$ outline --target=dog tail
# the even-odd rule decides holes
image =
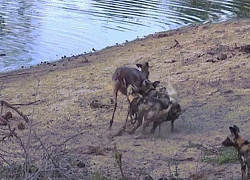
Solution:
[[[178,104],[179,101],[178,96],[179,95],[175,88],[173,86],[171,82],[169,81],[171,80],[168,80],[168,84],[166,89],[167,93],[170,97],[170,101],[174,104]]]
[[[162,119],[162,117],[166,117],[166,116],[169,112],[171,109],[173,105],[171,102],[167,109],[162,110],[155,114],[151,119]]]
[[[168,80],[168,84],[166,89],[169,96],[176,97],[178,96],[178,92],[176,90],[173,86],[171,82],[169,81],[171,80]]]
[[[166,117],[170,111],[173,105],[172,102],[168,107],[168,108],[163,110],[159,112],[157,116],[158,116],[160,120],[162,117]]]

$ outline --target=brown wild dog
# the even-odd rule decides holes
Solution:
[[[123,95],[127,95],[127,87],[132,84],[136,84],[137,86],[141,86],[142,81],[146,79],[148,79],[149,73],[149,64],[150,63],[146,62],[141,64],[136,64],[137,67],[141,69],[139,70],[135,68],[127,67],[121,66],[123,67],[118,67],[115,71],[112,77],[113,85],[113,94],[114,104],[114,108],[111,120],[110,121],[110,128],[112,127],[114,116],[116,110],[117,104],[117,95],[119,90]]]
[[[235,124],[233,127],[229,127],[231,133],[222,143],[222,145],[228,147],[228,146],[232,146],[235,147],[238,153],[238,157],[241,164],[242,178],[244,180],[250,179],[249,178],[250,158],[250,143],[239,135],[240,130],[239,129]]]
[[[145,132],[146,127],[152,122],[156,122],[160,124],[167,115],[171,109],[172,105],[171,103],[167,106],[165,106],[163,102],[160,100],[153,97],[149,97],[149,96],[144,97],[139,93],[137,91],[137,87],[134,85],[129,85],[127,91],[127,97],[130,104],[130,112],[134,114],[135,113],[137,114],[136,119],[136,124],[129,133],[132,134],[141,126],[143,121],[143,129],[141,134],[144,134]],[[159,134],[160,132],[160,126],[159,128]]]

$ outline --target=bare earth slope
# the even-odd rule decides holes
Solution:
[[[43,64],[37,67],[0,74],[0,99],[17,105],[21,111],[31,119],[38,135],[48,144],[65,143],[63,150],[75,155],[72,166],[76,166],[76,161],[84,162],[85,166],[80,168],[76,168],[74,173],[79,174],[85,173],[87,180],[97,173],[110,179],[121,179],[120,169],[115,164],[114,153],[118,152],[122,153],[122,159],[124,174],[130,179],[141,179],[149,175],[155,180],[172,175],[181,179],[241,179],[240,164],[236,161],[231,163],[219,164],[214,157],[218,157],[226,149],[221,149],[221,143],[229,133],[228,127],[235,124],[239,126],[244,137],[250,137],[250,46],[250,20],[240,20],[214,24],[188,27],[152,35],[121,45],[104,49],[94,53],[65,58],[58,62],[50,64]],[[110,104],[112,89],[111,76],[116,68],[123,65],[132,66],[136,63],[148,61],[150,65],[150,80],[160,80],[163,85],[170,80],[179,93],[180,103],[184,111],[180,117],[175,123],[174,132],[170,133],[170,122],[164,123],[161,137],[158,137],[158,131],[153,135],[149,135],[142,139],[134,139],[135,135],[124,134],[113,138],[109,135],[116,133],[123,124],[125,119],[127,105],[126,98],[119,93],[118,98],[118,105],[112,130],[108,130],[109,123],[113,108]],[[89,105],[96,99],[102,105],[98,108]],[[26,124],[26,129],[17,133],[25,133],[30,125]],[[13,117],[18,117],[17,113],[13,112]],[[142,130],[140,129],[135,133],[137,134]],[[10,109],[4,108],[4,112]]]

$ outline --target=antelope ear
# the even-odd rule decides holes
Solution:
[[[159,85],[160,81],[154,81],[152,84],[154,88],[158,87],[156,86]]]
[[[144,64],[148,67],[149,67],[149,63],[147,62]]]

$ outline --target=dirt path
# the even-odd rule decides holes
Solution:
[[[236,161],[220,165],[219,160],[226,149],[221,147],[221,142],[229,133],[228,127],[235,124],[239,126],[244,137],[249,137],[250,125],[249,121],[250,77],[250,46],[250,20],[239,20],[210,25],[193,26],[152,35],[121,45],[104,49],[95,53],[66,58],[58,62],[38,65],[38,67],[0,74],[0,99],[17,105],[21,111],[31,119],[38,135],[47,144],[59,144],[70,138],[65,144],[64,150],[72,154],[72,166],[76,166],[77,162],[84,162],[84,167],[74,169],[76,174],[85,174],[86,179],[97,178],[120,179],[121,175],[119,169],[115,164],[114,154],[118,152],[122,153],[122,159],[124,174],[131,179],[142,179],[150,175],[154,180],[173,175],[181,179],[240,179],[240,164]],[[163,85],[170,80],[179,93],[180,102],[184,112],[175,123],[175,132],[170,134],[170,123],[166,122],[162,128],[162,134],[160,138],[157,133],[142,139],[134,139],[135,135],[126,134],[113,138],[109,138],[112,134],[116,133],[123,124],[127,108],[126,98],[121,95],[118,98],[118,106],[112,130],[107,131],[112,112],[112,107],[110,103],[112,89],[111,84],[111,77],[116,67],[123,65],[132,66],[136,63],[148,61],[150,65],[150,80],[160,80]],[[106,105],[99,108],[94,108],[89,105],[95,100]],[[23,134],[27,133],[29,124],[26,129],[17,133]],[[14,111],[13,116],[18,116]]]

